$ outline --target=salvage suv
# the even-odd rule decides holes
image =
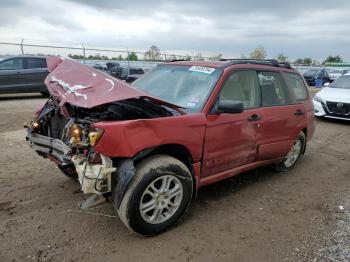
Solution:
[[[271,165],[281,171],[290,170],[305,151],[307,142],[314,134],[314,120],[313,105],[302,76],[287,64],[280,64],[274,60],[186,61],[178,61],[161,64],[130,85],[115,79],[104,73],[72,60],[62,60],[56,57],[48,57],[47,62],[50,73],[46,79],[46,84],[51,95],[47,102],[38,112],[27,128],[27,139],[32,148],[40,155],[54,161],[65,174],[79,180],[83,193],[104,196],[112,201],[123,223],[132,230],[143,235],[152,235],[162,232],[176,222],[186,210],[199,188],[260,166]]]

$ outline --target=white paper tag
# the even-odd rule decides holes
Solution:
[[[189,68],[189,71],[199,72],[209,74],[213,73],[215,70],[215,68],[208,67],[202,66],[193,66]]]

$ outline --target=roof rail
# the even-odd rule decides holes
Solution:
[[[224,67],[226,67],[230,65],[239,64],[252,64],[269,65],[277,67],[282,67],[290,69],[292,68],[288,62],[279,63],[276,59],[237,59],[233,58],[235,59],[221,59],[218,61],[226,61],[229,63],[226,63]]]
[[[165,61],[168,62],[175,62],[186,61],[190,61],[190,59],[172,59],[170,60]]]

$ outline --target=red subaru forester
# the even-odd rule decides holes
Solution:
[[[132,230],[140,234],[149,235],[160,233],[176,222],[185,211],[199,188],[242,172],[266,165],[273,165],[278,170],[289,170],[305,151],[307,142],[315,132],[313,106],[305,82],[300,74],[287,63],[281,64],[274,60],[231,60],[211,62],[203,61],[178,61],[161,64],[130,85],[92,68],[72,60],[62,60],[57,57],[48,57],[47,62],[50,73],[45,81],[51,96],[28,126],[27,140],[37,153],[56,162],[65,175],[79,180],[83,193],[104,197],[112,201],[122,221]],[[86,208],[92,203],[85,203]]]

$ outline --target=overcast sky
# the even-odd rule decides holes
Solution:
[[[242,54],[247,54],[258,45],[263,45],[266,49],[269,57],[274,57],[279,53],[283,53],[291,59],[308,56],[321,61],[328,55],[341,55],[345,60],[350,61],[350,1],[296,0],[292,1],[282,0],[251,0],[237,1],[179,0],[175,1],[149,0],[131,0],[127,1],[109,0],[96,1],[92,0],[59,0],[55,1],[35,0],[0,0],[0,41],[17,41],[24,37],[25,42],[76,45],[83,43],[88,47],[122,48],[126,47],[136,50],[144,50],[153,44],[165,51],[171,52],[212,54],[221,53],[226,57],[238,57]],[[4,47],[0,46],[2,52],[7,51]]]

